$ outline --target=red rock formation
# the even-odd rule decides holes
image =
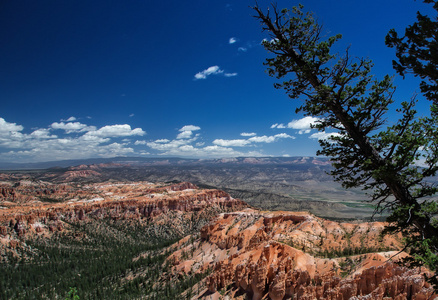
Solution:
[[[93,170],[84,170],[78,169],[80,170],[73,171],[69,171],[65,172],[62,176],[59,177],[64,181],[67,182],[72,181],[77,178],[86,178],[91,177],[98,176],[102,175],[98,172]]]
[[[252,299],[425,299],[431,299],[433,291],[418,270],[410,270],[387,260],[398,252],[366,253],[348,257],[339,257],[331,259],[322,257],[323,250],[332,249],[342,250],[363,245],[377,247],[401,247],[397,237],[388,237],[379,241],[378,236],[385,225],[377,222],[357,224],[333,222],[318,218],[307,213],[282,212],[264,213],[247,209],[245,211],[222,214],[215,220],[201,229],[201,238],[196,250],[192,249],[193,256],[188,260],[202,262],[190,266],[190,271],[201,271],[209,266],[213,266],[213,272],[204,280],[210,293],[226,292],[231,297],[236,293],[245,293]],[[181,253],[190,251],[184,248],[170,256],[174,263],[176,273],[186,269],[179,266],[185,262],[178,258]],[[201,293],[197,298],[205,299]]]
[[[157,185],[149,183],[112,184],[105,183],[81,186],[74,188],[68,185],[55,185],[47,186],[31,185],[19,190],[22,194],[21,199],[25,196],[31,199],[41,199],[45,196],[67,197],[63,202],[55,202],[27,201],[21,205],[15,204],[0,210],[0,223],[1,227],[0,234],[16,234],[19,238],[27,233],[40,232],[47,230],[51,232],[63,230],[62,220],[75,221],[82,221],[94,218],[129,219],[137,220],[143,218],[157,217],[161,214],[171,211],[189,212],[200,211],[212,206],[216,206],[226,211],[238,210],[247,207],[246,203],[232,197],[228,194],[219,190],[200,190],[191,183],[184,182],[179,184],[167,185]]]

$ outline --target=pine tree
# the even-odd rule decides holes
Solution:
[[[438,105],[438,43],[437,39],[438,31],[438,24],[436,16],[432,19],[428,16],[417,12],[417,22],[411,25],[406,28],[404,36],[400,37],[393,28],[388,34],[385,41],[388,46],[396,48],[396,54],[397,60],[392,61],[394,68],[403,78],[406,74],[411,73],[421,78],[420,88],[425,97]],[[425,3],[433,3],[433,9],[438,13],[438,2],[435,0],[424,0]]]
[[[427,181],[438,172],[438,114],[418,118],[415,109],[416,97],[401,103],[398,109],[401,118],[393,125],[385,127],[388,106],[396,104],[393,98],[395,89],[391,77],[387,75],[381,80],[375,80],[371,73],[372,61],[362,58],[351,58],[348,49],[342,57],[331,53],[330,49],[342,36],[336,35],[323,40],[321,33],[322,28],[311,13],[304,13],[301,5],[290,10],[284,9],[279,11],[274,4],[265,14],[257,5],[254,9],[264,31],[268,31],[269,39],[263,42],[265,48],[275,56],[266,60],[269,75],[283,80],[274,87],[284,89],[291,99],[303,99],[302,104],[296,111],[319,119],[313,126],[321,132],[334,131],[329,138],[320,141],[321,149],[316,154],[329,157],[334,168],[331,174],[346,188],[359,187],[367,191],[376,205],[376,213],[390,211],[388,232],[401,232],[406,238],[406,246],[413,258],[412,265],[426,265],[435,272],[438,268],[438,224],[436,216],[438,212],[437,201],[430,197],[438,192],[437,185]],[[421,160],[424,166],[418,166]]]

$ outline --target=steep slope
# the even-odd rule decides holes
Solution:
[[[216,299],[225,295],[234,298],[244,299],[249,296],[252,300],[263,299],[353,299],[383,299],[388,296],[394,299],[428,299],[433,295],[433,291],[425,281],[419,270],[410,270],[392,263],[405,254],[396,252],[401,246],[399,237],[379,238],[384,225],[378,222],[368,223],[341,223],[325,220],[303,212],[261,212],[250,209],[239,212],[222,214],[214,221],[202,228],[200,239],[184,246],[169,257],[174,266],[174,273],[189,273],[201,272],[212,266],[212,273],[205,279],[205,289],[200,291],[195,298],[200,299]]]
[[[81,183],[77,181],[58,184],[23,177],[13,182],[5,178],[0,187],[0,264],[3,270],[0,274],[0,299],[63,298],[71,285],[77,287],[82,299],[293,299],[432,299],[436,296],[422,275],[425,270],[407,269],[394,262],[407,254],[398,252],[402,247],[401,236],[380,236],[385,224],[380,222],[355,223],[337,222],[319,218],[307,212],[260,211],[220,190],[199,188],[188,182],[172,184],[141,182],[125,182]],[[89,170],[89,166],[79,166],[70,172]]]
[[[0,204],[0,299],[32,299],[40,298],[55,299],[64,298],[71,285],[78,288],[81,299],[133,299],[153,293],[157,299],[172,299],[172,293],[178,293],[189,281],[180,281],[181,288],[170,287],[165,281],[157,286],[157,279],[168,270],[164,260],[170,254],[168,246],[188,234],[196,232],[219,213],[246,208],[247,204],[231,197],[223,191],[208,189],[198,189],[195,185],[186,182],[175,184],[154,184],[146,182],[85,184],[72,183],[60,185],[50,184],[46,182],[22,182],[18,185],[10,185]],[[187,279],[194,282],[199,275]]]
[[[20,185],[12,188],[2,188],[3,201],[0,201],[0,245],[7,246],[20,244],[20,236],[24,239],[29,238],[36,234],[40,235],[67,229],[70,223],[79,221],[90,222],[95,219],[130,220],[141,222],[145,220],[151,221],[157,219],[154,226],[161,223],[161,227],[172,228],[174,235],[181,236],[189,232],[193,225],[182,226],[191,220],[195,211],[198,216],[215,207],[217,211],[237,210],[247,206],[244,202],[230,197],[227,193],[217,190],[199,190],[195,185],[186,182],[172,185],[155,184],[144,182],[129,183],[112,183],[94,184],[74,187],[65,185],[31,184]],[[208,220],[216,214],[213,213],[203,217]],[[9,247],[3,248],[3,254]]]

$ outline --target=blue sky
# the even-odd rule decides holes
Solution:
[[[266,37],[250,8],[256,2],[239,0],[152,1],[148,0],[88,1],[35,1],[7,0],[0,3],[0,161],[19,162],[33,162],[96,157],[129,156],[153,156],[157,155],[191,157],[276,156],[315,155],[318,145],[316,132],[309,129],[310,119],[294,113],[299,103],[291,100],[282,91],[273,89],[274,80],[267,75],[263,63],[268,54],[259,43]],[[350,55],[370,57],[374,62],[376,78],[395,73],[391,67],[394,51],[385,47],[384,38],[389,29],[395,28],[400,32],[414,21],[417,9],[427,13],[429,7],[420,1],[407,0],[367,1],[337,0],[302,0],[306,10],[314,12],[328,36],[341,33],[343,38],[336,47],[341,52],[350,45]],[[396,76],[397,101],[408,100],[418,89],[417,81],[408,77],[405,81]],[[294,1],[277,1],[280,8],[296,5]],[[428,102],[420,101],[420,113],[427,112]],[[258,0],[260,7],[267,8],[270,2]]]

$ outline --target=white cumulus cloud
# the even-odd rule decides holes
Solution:
[[[6,121],[2,118],[0,118],[0,134],[5,133],[9,133],[22,131],[24,128],[24,127],[15,123],[10,123]]]
[[[314,139],[322,140],[326,140],[333,136],[340,136],[340,134],[335,132],[334,133],[318,132],[317,133],[313,133],[313,134],[309,136],[309,138]]]
[[[197,131],[201,129],[199,126],[191,125],[186,125],[179,129],[180,133],[178,134],[177,139],[188,139],[192,137],[193,133],[193,131]]]
[[[299,134],[308,133],[311,131],[311,125],[312,125],[316,124],[319,120],[319,119],[314,117],[308,116],[305,117],[297,120],[292,120],[292,121],[288,123],[287,127],[290,128],[299,130]]]
[[[55,135],[51,135],[49,129],[40,129],[33,131],[30,135],[30,137],[38,139],[53,139],[58,137]]]
[[[120,137],[133,136],[137,135],[142,136],[146,134],[147,133],[140,128],[131,129],[131,126],[127,124],[117,124],[115,125],[108,125],[101,128],[97,130],[87,132],[86,135],[90,136],[105,137]]]
[[[167,143],[171,141],[167,139],[166,139],[159,139],[154,142],[159,143]]]
[[[187,125],[183,126],[180,130],[179,128],[179,131],[196,131],[202,129],[198,126],[192,125]]]
[[[67,133],[79,132],[90,131],[96,130],[96,127],[83,124],[79,122],[70,122],[66,123],[62,122],[55,122],[50,125],[51,129],[58,130],[63,130]]]
[[[237,42],[237,39],[235,37],[231,37],[229,40],[229,44],[233,44]]]
[[[281,123],[276,123],[274,124],[269,128],[274,129],[283,129],[287,128],[299,130],[298,134],[303,134],[310,133],[312,128],[311,129],[311,125],[314,125],[319,122],[319,119],[314,117],[308,116],[302,118],[301,119],[293,120],[286,125],[285,125]]]
[[[127,146],[131,141],[125,138],[123,143],[112,142],[112,138],[124,137],[128,137],[136,135],[143,135],[146,133],[140,128],[131,129],[130,125],[113,125],[105,126],[97,130],[95,126],[91,126],[74,121],[72,117],[68,123],[62,121],[53,123],[46,128],[42,128],[36,129],[29,133],[23,133],[24,127],[16,124],[7,122],[2,118],[0,118],[0,150],[2,150],[1,161],[18,161],[22,162],[35,161],[49,161],[71,159],[78,159],[94,157],[108,157],[128,155],[134,153],[134,149]],[[61,130],[62,136],[58,135],[52,134],[53,130]],[[12,149],[5,153],[4,149]],[[68,135],[73,132],[77,134],[74,135]]]
[[[147,142],[146,145],[152,149],[158,151],[160,155],[192,157],[204,158],[211,157],[225,157],[248,156],[262,156],[261,152],[254,151],[244,152],[235,150],[231,147],[249,146],[251,142],[245,139],[228,140],[222,139],[217,139],[212,142],[212,145],[207,145],[202,141],[198,141],[201,135],[199,134],[194,135],[193,132],[202,129],[198,126],[192,125],[186,125],[179,129],[179,133],[174,140],[163,139]]]

